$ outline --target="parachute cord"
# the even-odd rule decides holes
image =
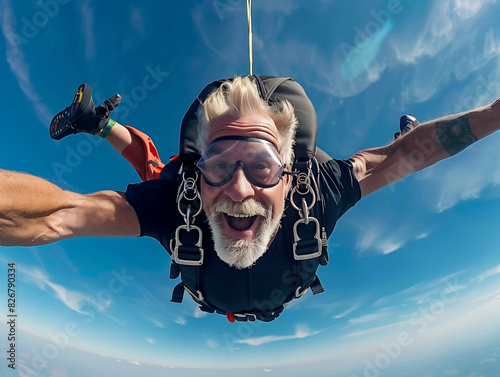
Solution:
[[[248,33],[249,53],[249,69],[250,75],[253,75],[253,61],[252,40],[253,36],[252,33],[252,29],[251,8],[251,0],[247,0],[247,8],[248,28]]]

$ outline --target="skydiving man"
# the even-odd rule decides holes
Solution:
[[[261,88],[264,80],[258,77],[238,77],[223,81],[216,89],[210,87],[195,105],[199,108],[195,121],[197,137],[192,147],[199,155],[192,164],[182,156],[163,167],[150,140],[139,131],[122,126],[110,119],[109,115],[119,102],[119,97],[114,96],[96,109],[83,88],[68,111],[59,113],[51,126],[52,137],[60,138],[69,133],[83,131],[103,136],[133,164],[145,182],[129,186],[125,192],[105,191],[84,195],[62,190],[41,178],[9,171],[0,171],[0,245],[41,245],[72,237],[93,236],[151,236],[158,240],[173,258],[171,278],[181,274],[182,282],[174,291],[174,301],[182,300],[182,292],[187,291],[203,310],[227,315],[229,320],[272,320],[279,316],[288,302],[301,296],[308,287],[315,293],[323,290],[315,273],[318,265],[327,263],[326,242],[339,218],[361,198],[400,179],[457,153],[500,128],[500,105],[498,101],[481,108],[419,124],[388,145],[359,151],[347,160],[332,159],[320,150],[302,162],[303,121],[314,109],[288,99],[286,94],[273,97],[264,96]]]

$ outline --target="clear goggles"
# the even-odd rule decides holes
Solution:
[[[228,136],[215,139],[210,145],[205,153],[198,162],[197,166],[201,172],[207,184],[213,186],[221,186],[229,182],[233,177],[238,167],[242,168],[248,181],[256,186],[264,188],[269,188],[278,184],[284,174],[284,166],[278,151],[273,144],[265,140],[251,137],[237,136]]]

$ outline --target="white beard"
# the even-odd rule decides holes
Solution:
[[[280,219],[273,219],[271,210],[266,209],[262,204],[253,199],[249,199],[241,203],[228,200],[219,201],[215,203],[208,217],[208,222],[212,232],[215,246],[215,250],[220,259],[232,267],[239,269],[249,268],[254,265],[259,258],[266,252],[273,236],[280,225]],[[250,240],[235,240],[228,237],[223,233],[222,221],[225,221],[223,213],[242,213],[252,215],[259,215],[261,222],[254,238]]]

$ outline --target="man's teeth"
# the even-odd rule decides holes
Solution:
[[[240,218],[247,218],[255,216],[256,215],[240,214],[227,214],[228,216]]]

